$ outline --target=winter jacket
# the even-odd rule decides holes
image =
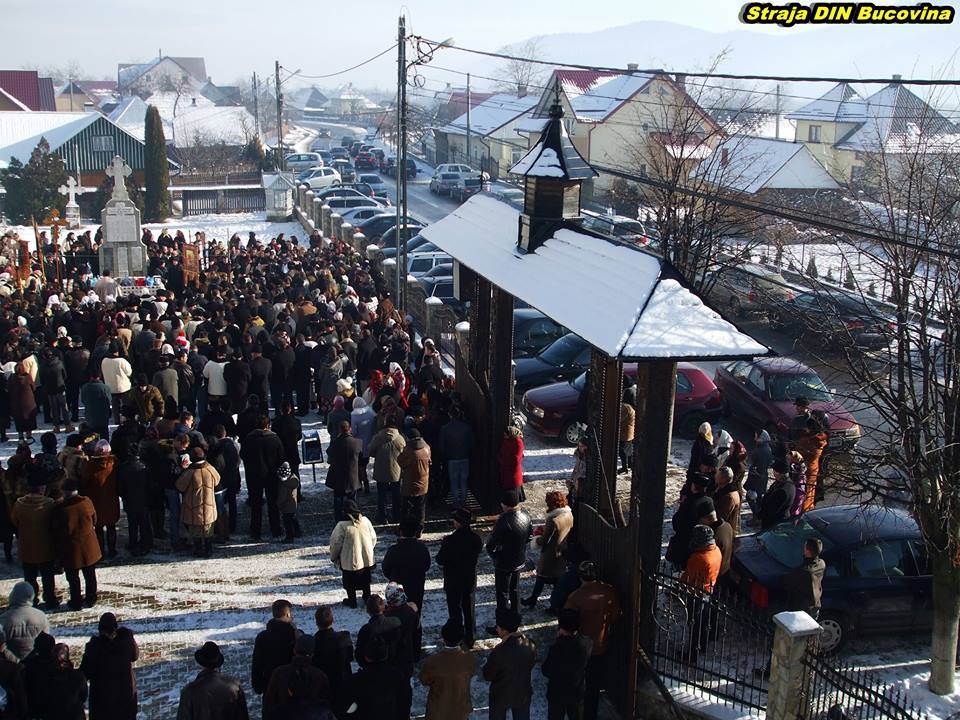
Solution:
[[[139,419],[143,422],[149,423],[164,418],[165,402],[164,397],[158,388],[152,385],[148,385],[144,388],[135,387],[131,393],[132,400],[138,410]]]
[[[336,631],[330,628],[321,630],[314,634],[315,648],[312,661],[314,666],[323,671],[329,680],[333,707],[339,711],[344,711],[349,704],[346,700],[348,696],[349,684],[352,678],[351,664],[354,657],[354,651],[350,633],[346,631]]]
[[[765,493],[768,482],[769,470],[773,460],[770,434],[765,430],[761,430],[759,440],[750,454],[750,461],[745,488],[760,494]]]
[[[220,484],[217,491],[229,489],[237,490],[241,487],[240,476],[240,457],[238,444],[234,439],[228,436],[217,440],[212,443],[207,454],[207,460],[217,471],[220,476]]]
[[[534,641],[521,633],[517,632],[510,635],[501,641],[490,653],[483,668],[483,678],[490,682],[489,695],[489,704],[491,708],[528,707],[532,697],[531,674],[537,658],[537,649]]]
[[[39,658],[33,656],[22,663],[30,716],[47,720],[84,720],[86,716],[85,707],[88,696],[87,680],[82,672],[71,665],[61,669],[49,658]]]
[[[297,688],[305,694],[299,697],[300,702],[312,706],[328,703],[330,698],[330,682],[323,671],[313,666],[310,657],[294,656],[289,664],[281,665],[273,671],[263,696],[263,705],[264,717],[270,720],[285,720],[290,717],[292,702],[291,698],[293,690]]]
[[[722,562],[722,553],[715,543],[703,548],[693,550],[688,558],[685,569],[680,578],[689,585],[706,593],[712,593],[718,579]]]
[[[295,514],[297,510],[298,504],[297,499],[300,482],[299,477],[292,473],[284,479],[279,479],[277,505],[278,511],[282,514]]]
[[[56,557],[52,528],[53,510],[57,503],[52,498],[40,495],[28,494],[17,500],[11,511],[11,520],[18,533],[18,552],[21,562],[37,565],[53,562]]]
[[[541,668],[543,674],[548,680],[546,696],[548,700],[564,703],[575,702],[583,697],[585,688],[585,673],[592,651],[593,644],[589,637],[581,634],[560,635],[548,651]]]
[[[443,590],[451,592],[466,592],[471,591],[476,588],[477,576],[476,569],[479,556],[483,548],[483,542],[479,535],[468,527],[462,526],[443,538],[436,557],[437,564],[443,568]]]
[[[566,561],[560,556],[566,537],[573,528],[574,518],[570,507],[560,507],[547,513],[546,520],[542,534],[536,538],[536,544],[540,549],[540,554],[537,565],[537,576],[545,578],[558,578],[566,568]]]
[[[250,720],[242,686],[238,680],[212,669],[204,669],[197,675],[196,679],[187,684],[181,692],[177,716],[177,720]]]
[[[419,616],[409,602],[398,605],[387,606],[384,612],[385,619],[395,618],[401,622],[392,663],[408,677],[413,677],[415,670],[415,664],[420,649],[419,640],[421,631]]]
[[[760,507],[759,517],[762,530],[766,530],[783,521],[788,519],[790,509],[795,497],[796,489],[793,483],[784,476],[781,480],[774,482],[763,497]]]
[[[781,583],[786,596],[787,610],[808,612],[815,617],[821,606],[822,583],[826,567],[824,561],[819,558],[804,558],[803,564],[799,567],[791,570],[783,577]]]
[[[431,449],[422,438],[412,438],[397,457],[397,462],[401,469],[401,495],[407,497],[415,497],[426,495],[428,491],[431,460]]]
[[[116,525],[120,517],[120,506],[115,467],[115,456],[110,455],[88,457],[81,466],[79,492],[90,499],[95,507],[98,525],[103,526],[111,526]]]
[[[375,563],[374,550],[377,540],[377,535],[369,519],[361,515],[358,519],[348,519],[338,523],[332,533],[329,546],[331,562],[342,571],[356,571],[374,567]]]
[[[176,368],[171,365],[156,372],[151,379],[152,386],[156,387],[160,392],[165,404],[171,404],[175,407],[179,402],[180,395],[179,384],[179,375]]]
[[[144,438],[144,430],[142,425],[136,420],[124,420],[116,429],[110,437],[111,450],[119,462],[125,461],[132,455],[136,455],[138,448],[138,443]]]
[[[329,464],[325,484],[329,488],[337,495],[342,495],[359,490],[361,486],[359,474],[359,458],[362,451],[362,442],[349,433],[345,433],[334,438],[328,447],[327,458]]]
[[[384,662],[369,663],[353,676],[350,693],[353,701],[357,703],[357,712],[351,716],[357,720],[409,720],[412,696],[409,678],[396,668]]]
[[[372,617],[357,632],[356,657],[359,667],[364,668],[371,664],[366,658],[367,650],[371,641],[375,638],[381,638],[387,647],[388,655],[388,661],[392,666],[397,667],[397,650],[403,630],[403,623],[399,617],[380,614]]]
[[[467,720],[473,710],[471,695],[471,684],[477,665],[474,655],[460,648],[444,648],[423,660],[419,677],[421,683],[429,689],[426,704],[426,720]]]
[[[28,424],[34,421],[38,410],[35,397],[35,384],[28,374],[15,374],[7,380],[7,390],[9,405],[9,415],[17,422]]]
[[[503,512],[498,518],[493,530],[486,543],[487,552],[493,560],[497,571],[514,572],[522,569],[526,560],[526,547],[532,536],[532,523],[527,513],[517,507]]]
[[[259,428],[251,431],[241,443],[240,455],[243,460],[246,473],[247,483],[263,487],[276,481],[276,471],[285,460],[285,456],[281,440],[276,434],[269,430]]]
[[[294,644],[299,633],[295,626],[292,622],[271,618],[267,623],[265,629],[258,634],[255,640],[251,668],[251,676],[252,686],[256,694],[264,694],[269,684],[270,678],[275,669],[290,662],[293,658]]]
[[[373,476],[376,483],[395,483],[400,481],[401,470],[397,460],[400,454],[406,445],[406,441],[402,434],[395,428],[384,428],[374,435],[368,448],[369,454],[375,461]]]
[[[585,582],[568,596],[565,607],[579,610],[581,625],[580,632],[591,639],[593,643],[592,656],[602,655],[606,652],[612,628],[621,616],[621,610],[615,589],[609,584],[599,581]]]
[[[176,482],[176,489],[182,494],[181,509],[181,524],[190,527],[206,527],[214,524],[217,518],[217,512],[215,498],[215,490],[220,481],[220,477],[216,470],[204,460],[192,463],[180,476]]]
[[[100,368],[103,381],[109,389],[112,395],[123,394],[131,390],[131,379],[133,372],[130,363],[125,359],[120,357],[116,358],[107,357],[102,360]]]
[[[249,394],[258,396],[261,401],[261,407],[267,407],[270,374],[272,369],[272,364],[270,360],[261,356],[250,361],[241,363],[233,362],[228,365],[225,374],[228,380],[228,392],[235,397],[242,397],[233,393],[235,377],[241,377],[240,382],[237,386],[237,394],[245,379],[249,389]]]
[[[220,397],[228,395],[228,387],[224,377],[224,370],[227,364],[226,362],[216,361],[210,361],[203,366],[202,376],[207,380],[208,394],[211,396]]]
[[[453,418],[442,427],[439,434],[439,449],[443,457],[447,460],[469,460],[473,449],[473,431],[470,425],[462,419]]]
[[[715,490],[713,494],[715,508],[718,518],[727,521],[730,525],[735,535],[739,535],[740,527],[740,511],[741,499],[740,494],[734,482],[731,482],[726,485]]]
[[[17,582],[9,594],[9,605],[7,610],[0,614],[0,627],[5,635],[7,649],[23,661],[33,650],[36,637],[42,633],[49,632],[49,623],[47,617],[43,611],[33,607],[34,593],[33,588],[25,582]]]
[[[58,357],[54,356],[49,360],[41,364],[38,373],[38,385],[42,386],[47,394],[55,394],[65,391],[66,387],[66,371],[63,363]]]
[[[271,429],[279,436],[284,449],[285,460],[294,467],[300,463],[300,442],[303,436],[301,420],[292,414],[287,415],[280,415],[273,420]]]
[[[84,410],[84,418],[92,428],[103,428],[109,425],[112,412],[111,404],[112,400],[110,390],[105,383],[98,381],[90,381],[81,386],[80,397]]]
[[[622,402],[620,412],[619,439],[621,442],[634,441],[636,413],[634,407],[625,402]]]
[[[4,656],[0,658],[0,688],[5,693],[6,699],[5,707],[0,710],[0,720],[22,720],[27,717],[28,703],[20,664],[15,661],[15,655],[12,659]]]
[[[97,522],[95,509],[89,498],[79,495],[74,495],[64,499],[52,512],[54,543],[59,561],[64,568],[70,570],[80,569],[94,565],[103,557],[96,532]]]
[[[719,520],[709,525],[713,529],[716,544],[721,553],[721,564],[719,574],[722,578],[729,570],[732,558],[735,536],[732,528],[729,523],[723,520]]]
[[[505,490],[514,490],[523,486],[523,472],[522,463],[524,451],[524,444],[521,437],[504,437],[501,443],[498,455],[498,464],[500,475],[501,488]]]
[[[148,509],[151,487],[150,477],[145,464],[135,456],[121,462],[117,468],[117,485],[119,494],[123,502],[123,508],[128,514],[144,512]]]
[[[363,457],[370,457],[370,444],[374,434],[376,421],[376,415],[371,408],[366,405],[362,398],[356,398],[354,401],[354,406],[351,412],[351,431],[354,436],[362,441],[363,449]]]
[[[699,521],[697,504],[704,494],[696,495],[687,495],[680,503],[677,510],[672,517],[671,522],[674,532],[669,541],[665,558],[679,567],[685,567],[690,551],[689,546],[693,528]]]
[[[94,636],[87,642],[82,661],[79,668],[90,682],[90,716],[96,720],[136,720],[138,706],[136,678],[133,667],[139,656],[139,650],[133,634],[128,628],[120,627],[113,638],[102,635]]]
[[[416,538],[401,538],[388,549],[383,558],[381,568],[383,574],[388,580],[397,582],[403,586],[408,600],[413,601],[422,611],[424,592],[425,578],[431,564],[431,559],[429,551],[424,543]]]

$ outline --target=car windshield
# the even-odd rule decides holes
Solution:
[[[617,222],[614,226],[614,234],[618,236],[623,236],[637,234],[645,234],[645,227],[639,222],[630,220]]]
[[[766,377],[771,400],[777,402],[790,401],[802,396],[814,401],[827,401],[832,398],[829,390],[818,375],[811,373],[809,374],[773,374]]]
[[[568,334],[553,343],[540,353],[539,358],[548,364],[559,367],[570,363],[580,352],[583,348],[583,343],[576,335]]]
[[[803,516],[794,520],[782,523],[758,535],[757,539],[767,555],[788,568],[795,568],[801,566],[803,559],[803,548],[805,539],[809,537],[817,537],[822,541],[824,554],[828,552],[834,547],[832,542],[820,533]]]

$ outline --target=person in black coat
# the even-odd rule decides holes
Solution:
[[[325,482],[326,486],[334,492],[334,509],[335,521],[340,522],[346,518],[343,508],[346,499],[353,499],[361,486],[359,474],[359,460],[363,446],[362,441],[351,434],[350,423],[343,420],[339,425],[339,431],[337,435],[331,442],[328,448],[327,458],[329,466]]]
[[[272,367],[271,360],[263,356],[263,348],[259,345],[254,345],[251,349],[249,366],[251,375],[249,389],[250,395],[258,396],[260,407],[265,409],[269,407],[269,384]]]
[[[759,516],[761,531],[768,529],[790,517],[790,510],[796,496],[796,488],[789,476],[789,467],[785,459],[776,459],[772,466],[774,473],[774,480],[761,500]]]
[[[700,506],[701,500],[708,497],[706,491],[708,479],[703,475],[698,473],[691,476],[689,480],[689,492],[680,503],[671,521],[674,533],[669,542],[665,558],[680,570],[685,569],[687,561],[691,553],[690,546],[690,541],[694,527],[705,512]]]
[[[92,718],[102,718],[112,720],[136,720],[138,707],[137,688],[133,665],[138,658],[139,650],[132,631],[119,625],[114,614],[108,612],[101,615],[98,626],[98,634],[87,642],[79,669],[90,682],[90,714]]]
[[[131,554],[135,556],[147,555],[153,548],[153,533],[149,513],[151,489],[150,477],[145,464],[135,455],[128,455],[117,467],[117,486],[128,521],[128,543]]]
[[[530,518],[519,506],[519,498],[517,492],[512,490],[504,493],[501,503],[501,513],[486,543],[486,551],[494,561],[497,608],[517,611],[519,604],[519,575],[525,564],[527,545],[532,537],[533,528]],[[488,633],[496,635],[496,627],[487,627]]]
[[[214,718],[225,720],[249,720],[245,696],[240,682],[236,679],[220,672],[225,659],[216,643],[208,640],[194,655],[196,662],[203,668],[196,678],[185,686],[181,693],[177,716],[179,720],[210,720]]]
[[[7,639],[0,629],[0,687],[6,695],[6,707],[0,710],[0,720],[22,720],[27,717],[27,696],[20,664],[7,657],[5,644]]]
[[[566,608],[559,610],[557,640],[548,651],[542,665],[542,673],[548,680],[547,694],[548,710],[547,720],[578,720],[582,718],[586,668],[591,656],[593,644],[590,638],[580,634],[580,615],[578,610]]]
[[[266,628],[257,635],[254,646],[251,669],[251,683],[255,693],[261,695],[267,690],[272,673],[276,668],[290,663],[293,656],[295,643],[299,633],[293,622],[291,602],[279,598],[271,605],[272,617],[267,623]]]
[[[270,378],[271,403],[274,408],[279,409],[283,403],[293,399],[293,370],[295,362],[295,350],[290,346],[287,333],[278,333],[276,343],[270,358],[272,364]]]
[[[351,687],[351,696],[358,708],[352,716],[358,720],[409,720],[412,697],[409,679],[399,670],[388,663],[389,652],[387,643],[378,636],[365,645],[360,671],[354,675]]]
[[[388,582],[385,589],[385,597],[386,605],[383,616],[387,619],[394,618],[400,621],[400,628],[397,636],[393,664],[409,678],[413,676],[415,665],[420,656],[422,630],[417,610],[408,600],[403,587],[395,582]]]
[[[223,503],[227,516],[227,537],[236,531],[237,517],[237,495],[241,487],[239,447],[234,439],[229,437],[227,428],[221,424],[213,426],[210,446],[207,456],[207,460],[218,472],[220,476],[220,483],[217,487],[217,493],[223,492]]]
[[[446,597],[449,620],[460,624],[464,629],[464,643],[469,648],[473,647],[476,633],[475,614],[476,568],[483,545],[481,537],[470,528],[472,516],[469,510],[460,507],[452,513],[454,532],[443,538],[436,559],[437,564],[443,568],[443,587]]]
[[[401,538],[386,551],[382,563],[382,572],[387,579],[398,583],[403,586],[407,599],[417,605],[418,613],[422,614],[423,608],[425,577],[431,565],[431,557],[426,545],[418,538],[423,528],[416,518],[406,517],[400,523]]]
[[[41,718],[45,720],[85,720],[84,708],[88,698],[87,679],[80,670],[74,669],[70,660],[69,647],[64,644],[56,644],[53,637],[43,632],[36,638],[34,651],[22,661],[23,677],[30,717]]]
[[[301,420],[295,416],[292,402],[287,401],[283,403],[279,410],[279,414],[274,419],[272,423],[272,429],[280,438],[284,448],[286,461],[290,464],[292,473],[299,478],[300,456],[300,443],[303,436]]]
[[[247,397],[250,396],[259,395],[252,369],[252,363],[245,361],[239,351],[238,351],[230,362],[225,366],[223,374],[227,387],[227,394],[224,402],[229,405],[229,411],[238,413],[242,410]]]
[[[263,498],[265,493],[270,528],[273,538],[279,538],[282,534],[279,509],[277,504],[279,485],[277,470],[285,460],[285,453],[279,436],[269,430],[269,417],[265,414],[260,416],[258,429],[251,431],[241,442],[240,454],[244,463],[250,507],[250,535],[255,540],[261,540]]]
[[[333,629],[334,619],[332,608],[325,605],[317,608],[315,615],[318,631],[314,634],[315,647],[312,661],[314,666],[319,668],[326,674],[330,683],[332,707],[338,716],[344,714],[350,703],[349,696],[349,687],[352,680],[352,671],[351,664],[354,657],[354,649],[349,631],[337,631]]]
[[[71,340],[71,346],[64,354],[64,364],[66,371],[66,394],[67,402],[71,415],[71,420],[75,422],[79,421],[79,400],[80,386],[87,380],[89,373],[90,352],[83,347],[79,339],[75,338]]]
[[[232,437],[237,436],[238,432],[237,427],[232,417],[232,415],[226,412],[219,401],[214,401],[209,403],[206,411],[197,426],[197,430],[202,434],[206,436],[216,436],[215,430],[216,426],[221,425],[225,428],[227,435]],[[259,409],[257,409],[257,417],[252,418],[251,422],[255,424],[256,419],[259,415]],[[247,429],[247,432],[255,428],[252,426]]]
[[[357,661],[361,668],[366,666],[369,653],[369,647],[374,640],[378,639],[384,642],[388,656],[388,660],[395,665],[396,651],[402,627],[401,619],[394,617],[387,617],[384,613],[386,606],[384,598],[375,594],[370,596],[366,602],[366,609],[370,618],[366,624],[358,630],[355,654]]]
[[[311,404],[312,364],[312,348],[305,344],[305,337],[297,334],[294,352],[293,383],[296,396],[297,408],[296,413],[301,418],[309,413]]]

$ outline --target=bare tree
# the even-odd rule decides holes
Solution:
[[[513,93],[521,92],[544,85],[550,70],[548,66],[531,62],[527,60],[543,60],[542,37],[533,37],[522,42],[504,46],[498,51],[502,54],[510,55],[521,59],[504,59],[500,65],[496,68],[493,74],[497,79],[499,89]]]
[[[85,72],[77,59],[72,59],[60,64],[44,66],[37,68],[38,75],[42,77],[51,77],[56,85],[60,85],[72,80],[76,80],[85,79]]]

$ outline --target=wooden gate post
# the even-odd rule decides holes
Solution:
[[[638,363],[637,406],[637,433],[642,439],[642,462],[635,456],[634,475],[635,490],[639,495],[639,535],[638,539],[642,573],[639,627],[641,647],[652,657],[656,634],[654,615],[656,596],[656,584],[652,576],[659,566],[664,519],[666,471],[671,442],[676,375],[676,363],[668,360]]]
[[[513,372],[512,368],[513,340],[513,312],[514,296],[498,287],[494,286],[491,311],[492,321],[490,371],[491,385],[490,389],[494,414],[491,430],[495,450],[499,449],[500,443],[508,423],[513,405]]]
[[[590,500],[606,520],[616,527],[625,527],[622,510],[616,500],[620,410],[622,401],[622,366],[618,359],[609,357],[597,349],[593,349],[589,382],[588,429],[590,436],[587,480]]]

